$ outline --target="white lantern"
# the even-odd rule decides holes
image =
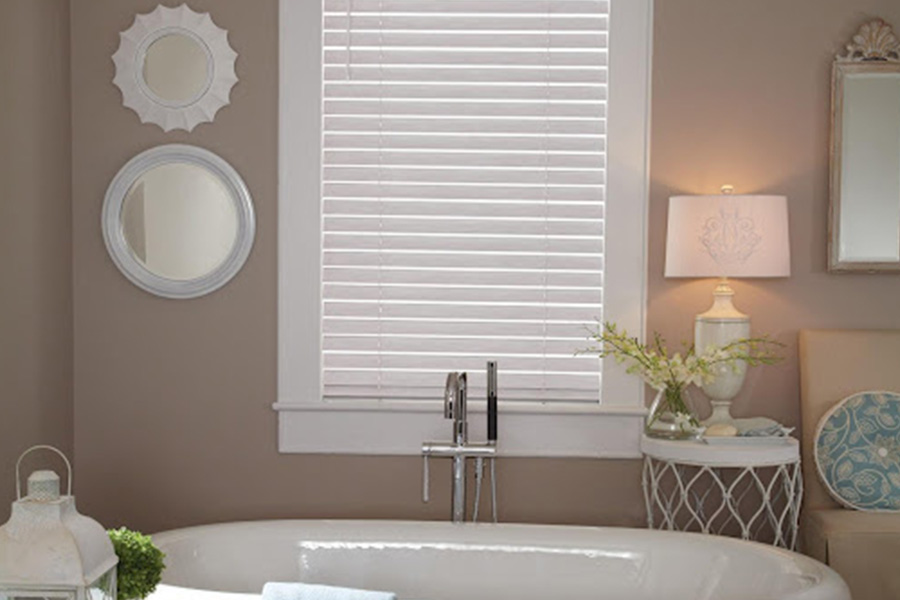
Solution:
[[[72,471],[70,463],[63,453],[50,446],[35,446],[27,450],[20,456],[16,465],[16,483],[17,499],[12,505],[12,513],[9,521],[0,528],[0,600],[64,599],[69,600],[116,600],[116,567],[118,560],[106,530],[96,521],[77,512],[72,494]],[[35,471],[28,479],[27,495],[22,498],[19,473],[21,462],[26,455],[35,450],[51,450],[62,456],[68,470],[68,494],[60,497],[60,478],[53,471]]]

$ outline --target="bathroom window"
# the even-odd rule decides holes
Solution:
[[[575,351],[588,345],[585,326],[605,317],[639,333],[642,327],[650,0],[332,0],[301,2],[281,1],[281,102],[279,253],[279,444],[282,451],[415,454],[425,439],[443,439],[450,432],[439,411],[447,371],[468,371],[473,438],[477,436],[487,360],[499,361],[502,453],[513,455],[635,455],[642,403],[640,385],[617,369]]]

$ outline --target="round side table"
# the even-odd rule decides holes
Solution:
[[[700,441],[673,441],[656,439],[642,436],[641,447],[644,458],[642,481],[649,528],[731,535],[745,539],[765,542],[792,550],[797,549],[799,514],[802,497],[802,481],[798,440],[788,437],[764,442],[732,439],[713,445]]]

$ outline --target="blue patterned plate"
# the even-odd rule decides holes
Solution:
[[[814,442],[815,458],[819,474],[831,494],[839,503],[850,508],[869,511],[900,511],[900,394],[880,391],[868,391],[851,395],[835,405],[819,422]]]

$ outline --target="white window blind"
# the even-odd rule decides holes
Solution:
[[[470,393],[483,395],[485,361],[499,361],[502,400],[598,402],[601,365],[595,356],[574,354],[587,345],[585,325],[602,316],[609,0],[324,0],[324,49],[322,213],[323,388],[326,399],[440,399],[447,370],[469,371]]]

